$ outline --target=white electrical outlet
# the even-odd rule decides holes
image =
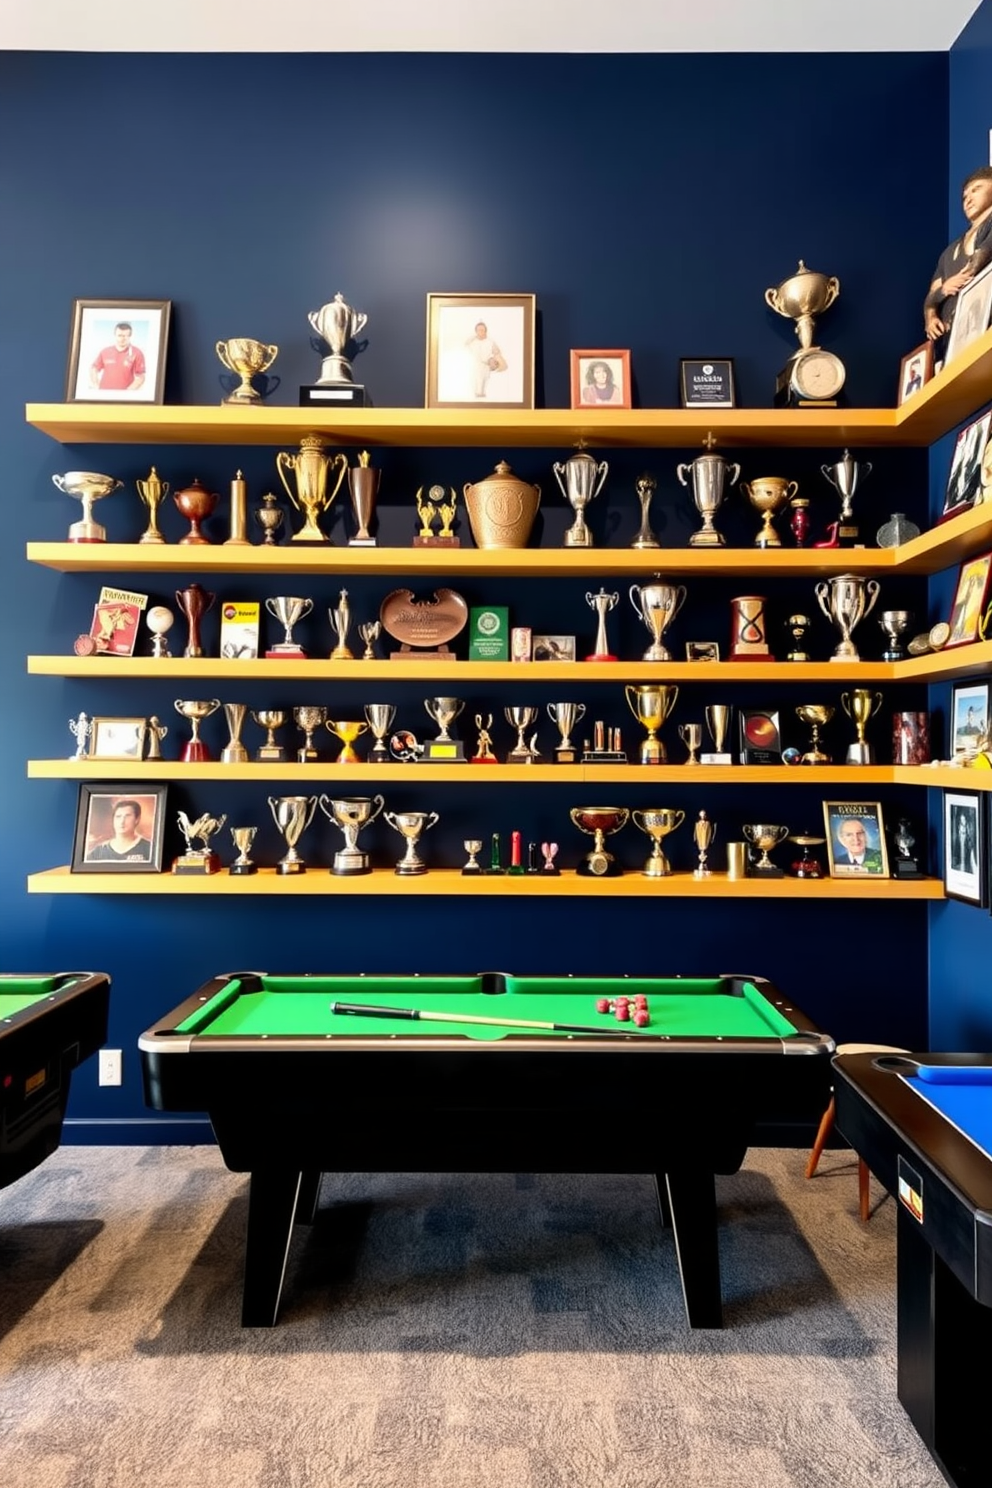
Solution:
[[[117,1049],[101,1049],[98,1054],[98,1082],[100,1086],[122,1086],[122,1051]]]

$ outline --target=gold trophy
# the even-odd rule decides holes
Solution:
[[[803,705],[796,708],[797,717],[810,728],[812,735],[811,748],[802,755],[801,763],[811,765],[831,764],[831,756],[820,749],[819,731],[831,721],[835,712],[834,707],[826,705]]]
[[[233,842],[238,851],[238,856],[228,869],[230,875],[237,876],[247,876],[257,873],[257,866],[250,858],[249,853],[257,832],[257,826],[230,828]]]
[[[223,827],[226,821],[226,814],[215,818],[206,813],[191,822],[186,813],[179,810],[177,819],[186,842],[186,851],[173,861],[172,873],[178,875],[210,875],[220,871],[220,859],[210,846],[210,838]],[[202,843],[201,848],[194,848],[192,844],[197,837]]]
[[[369,724],[364,721],[341,721],[327,719],[325,727],[341,741],[343,748],[335,763],[342,764],[357,764],[361,762],[359,757],[353,746],[355,740],[368,730]]]
[[[740,488],[757,512],[762,514],[763,524],[755,539],[755,546],[759,548],[781,547],[781,540],[773,525],[773,517],[798,491],[798,483],[781,477],[765,477],[748,482],[740,482]]]
[[[369,451],[361,451],[358,466],[348,468],[348,479],[354,517],[358,528],[354,537],[349,539],[349,546],[377,546],[377,539],[369,534],[369,524],[374,513],[380,480],[380,470],[371,467]]]
[[[627,684],[625,688],[625,696],[631,711],[649,734],[640,744],[640,763],[646,765],[664,764],[667,760],[665,745],[656,735],[670,714],[677,700],[679,689],[677,685],[652,684],[636,686]]]
[[[338,639],[330,654],[330,660],[353,660],[354,656],[347,644],[347,637],[351,621],[351,616],[347,590],[341,589],[339,596],[339,601],[337,606],[328,610],[328,617],[333,631]]]
[[[306,867],[297,850],[297,844],[302,834],[310,824],[317,804],[317,796],[267,797],[275,823],[287,842],[287,852],[275,867],[278,875],[293,875],[305,872]]]
[[[691,765],[696,765],[700,764],[699,753],[702,742],[702,725],[698,723],[679,724],[679,735],[689,752],[686,764]]]
[[[742,830],[747,841],[761,853],[759,860],[748,870],[753,874],[772,878],[784,877],[784,871],[772,863],[768,855],[769,851],[789,835],[789,828],[783,825],[745,824]]]
[[[778,405],[812,405],[835,406],[837,396],[844,384],[846,374],[842,361],[832,353],[813,345],[814,317],[830,307],[840,294],[839,280],[808,269],[801,259],[795,274],[765,293],[766,303],[779,314],[796,321],[795,332],[801,347],[787,362],[776,382],[775,401]]]
[[[708,705],[704,710],[706,724],[714,745],[714,752],[701,755],[701,762],[707,764],[732,765],[732,755],[724,749],[730,722],[731,710],[728,705]]]
[[[881,706],[882,696],[880,692],[872,693],[869,689],[859,688],[841,694],[841,701],[845,712],[855,725],[857,736],[856,741],[848,746],[847,757],[847,764],[873,764],[873,753],[871,745],[867,743],[864,736],[867,723]]]
[[[155,466],[152,466],[147,478],[136,481],[136,487],[143,503],[148,508],[149,516],[148,526],[139,539],[140,544],[160,544],[166,542],[157,525],[157,515],[159,507],[169,494],[170,488],[169,484],[160,480]]]
[[[606,835],[611,835],[623,829],[630,817],[629,809],[611,806],[571,808],[570,815],[572,821],[580,830],[594,837],[594,847],[581,862],[576,870],[579,876],[607,877],[620,876],[623,871],[612,854],[605,850],[604,841]]]
[[[698,851],[698,865],[693,871],[693,877],[699,879],[711,876],[712,871],[707,865],[708,852],[716,836],[716,825],[708,818],[707,814],[703,809],[699,814],[693,829],[694,840]]]
[[[636,480],[636,491],[640,507],[641,517],[639,529],[629,547],[638,550],[657,549],[662,545],[651,528],[649,518],[649,507],[658,483],[652,475],[646,473]]]
[[[287,758],[285,748],[276,741],[275,734],[287,721],[287,713],[282,710],[261,710],[252,712],[252,718],[258,725],[266,730],[267,736],[265,743],[260,746],[256,754],[256,760],[263,762],[285,762]]]
[[[207,746],[199,736],[200,723],[220,708],[222,703],[217,699],[210,700],[175,700],[175,710],[191,724],[192,731],[191,738],[184,744],[180,754],[180,760],[185,763],[198,763],[210,761],[212,757]]]
[[[229,405],[255,407],[261,402],[261,395],[251,386],[251,377],[268,371],[278,354],[278,346],[271,344],[267,345],[250,338],[231,338],[225,341],[217,341],[215,349],[218,357],[228,370],[241,378],[239,386],[222,401],[222,406]]]
[[[330,508],[339,491],[347,470],[347,458],[342,452],[332,457],[324,454],[325,440],[317,434],[302,437],[299,454],[291,455],[281,451],[276,455],[276,466],[285,489],[292,503],[305,517],[304,526],[291,537],[293,541],[329,543],[318,524],[318,518]],[[333,488],[328,496],[328,473],[336,469],[339,474]],[[294,473],[297,490],[295,494],[286,477],[286,471]]]
[[[652,843],[651,854],[642,871],[643,876],[655,878],[671,875],[671,867],[662,847],[663,838],[678,828],[684,820],[685,814],[681,809],[654,808],[650,809],[635,809],[632,814],[635,825],[649,837]]]
[[[247,705],[239,703],[225,703],[223,707],[229,731],[229,740],[221,751],[221,763],[240,763],[248,761],[248,752],[240,738],[247,712]]]
[[[381,620],[361,623],[358,628],[360,636],[365,645],[361,660],[376,660],[375,645],[381,635]]]

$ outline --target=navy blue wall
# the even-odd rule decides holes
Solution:
[[[222,394],[213,342],[240,333],[280,344],[278,403],[317,372],[305,314],[340,290],[369,316],[368,349],[355,366],[379,406],[422,403],[425,294],[431,290],[535,291],[539,308],[537,403],[567,406],[570,346],[630,346],[639,404],[673,405],[679,355],[734,356],[744,405],[767,406],[776,372],[795,344],[791,326],[764,306],[763,291],[805,261],[842,279],[842,297],[821,324],[821,340],[846,360],[852,404],[891,405],[898,359],[919,339],[919,301],[946,231],[947,57],[938,55],[810,57],[6,56],[0,59],[0,135],[13,142],[0,165],[0,211],[13,230],[0,237],[0,318],[5,352],[0,437],[7,494],[0,574],[3,649],[1,965],[19,968],[102,966],[114,973],[111,1043],[125,1048],[124,1089],[98,1092],[89,1070],[72,1097],[75,1117],[140,1134],[135,1035],[211,973],[242,964],[282,969],[461,970],[495,964],[522,970],[758,970],[777,979],[835,1036],[921,1043],[926,1033],[926,913],[923,906],[693,902],[533,903],[312,898],[295,902],[26,896],[24,873],[68,860],[77,789],[67,782],[24,782],[24,759],[71,752],[66,720],[80,712],[171,714],[167,754],[175,746],[174,686],[26,678],[23,653],[67,652],[87,621],[97,585],[126,575],[60,576],[24,563],[25,540],[62,538],[75,513],[50,482],[53,471],[106,468],[129,486],[99,509],[113,539],[134,539],[143,519],[132,484],[154,462],[175,487],[198,475],[222,492],[240,463],[255,499],[274,482],[271,450],[59,447],[23,423],[23,402],[62,399],[69,307],[74,296],[170,297],[175,309],[165,397],[169,403],[216,403]],[[436,862],[457,862],[461,838],[500,829],[558,838],[567,863],[584,850],[567,817],[574,789],[487,791],[465,786],[389,790],[389,806],[436,805],[444,818],[428,848]],[[546,540],[554,543],[566,517],[548,467],[568,451],[383,451],[383,527],[407,542],[414,489],[426,480],[477,480],[503,454],[546,490]],[[632,479],[648,463],[660,480],[655,519],[666,543],[685,544],[694,515],[673,471],[690,450],[618,456],[593,518],[599,542],[628,543],[636,525]],[[819,821],[821,788],[765,794],[729,786],[707,793],[666,786],[661,804],[710,810],[725,842],[748,819],[788,816],[793,829]],[[593,639],[582,585],[463,586],[469,601],[510,602],[517,620]],[[894,508],[923,516],[928,471],[922,454],[862,452],[877,464],[860,509],[868,536]],[[169,807],[251,810],[263,861],[277,847],[260,788],[222,786],[173,789]],[[816,467],[837,451],[745,456],[744,477],[779,469],[802,480],[821,528],[836,506]],[[727,589],[693,594],[673,639],[725,635]],[[367,688],[272,688],[242,689],[251,706],[332,699],[343,708],[369,699]],[[909,99],[925,99],[929,125],[908,150],[898,124]],[[808,585],[772,596],[775,632],[793,604],[813,605]],[[587,694],[591,710],[623,721],[619,688]],[[721,525],[744,543],[756,527],[738,500]],[[415,727],[423,688],[398,682],[391,691]],[[621,655],[644,646],[630,611],[614,628]],[[396,835],[376,827],[368,843],[382,864],[398,856]],[[712,690],[687,689],[675,719],[698,718]],[[628,828],[618,852],[635,869],[647,845]],[[326,824],[311,837],[313,861],[327,864],[333,836]],[[919,812],[919,793],[888,793],[889,807]],[[910,588],[882,601],[922,609],[926,595]],[[356,604],[376,608],[383,586],[355,586]],[[659,804],[648,783],[624,794],[629,805]],[[787,689],[769,699],[788,718],[802,697]],[[686,828],[670,854],[682,868],[693,858]],[[95,118],[83,98],[125,101]],[[330,632],[315,625],[306,638],[325,655]],[[844,100],[824,114],[808,109],[810,96]],[[879,630],[868,623],[863,651],[880,654]],[[834,644],[825,621],[815,635],[820,656]],[[339,586],[313,587],[321,611]],[[172,541],[182,529],[172,510],[162,522]],[[153,599],[171,602],[171,587],[151,581]],[[225,597],[252,597],[231,583]]]
[[[948,1050],[992,1049],[992,982],[988,973],[992,960],[992,922],[987,911],[949,901],[931,908],[930,963],[930,1028],[932,1048]],[[949,54],[949,208],[948,241],[959,234],[964,224],[960,200],[962,180],[977,166],[988,163],[989,131],[992,126],[989,79],[992,74],[992,2],[985,0]],[[953,433],[933,448],[931,459],[932,510],[939,512],[954,440]],[[931,610],[935,620],[949,613],[954,575],[938,576],[931,586]],[[950,700],[950,687],[931,688],[931,706],[946,711]],[[936,794],[931,806],[932,826],[935,831],[942,807]]]

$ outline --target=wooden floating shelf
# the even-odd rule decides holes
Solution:
[[[854,881],[843,879],[800,880],[795,878],[731,880],[722,872],[697,880],[689,873],[676,873],[661,879],[649,879],[633,871],[616,878],[590,879],[566,869],[559,877],[464,876],[456,869],[431,870],[420,876],[402,877],[385,868],[364,876],[336,877],[324,868],[312,867],[302,875],[280,876],[271,868],[260,868],[256,875],[242,877],[223,872],[203,878],[166,874],[72,873],[67,865],[28,875],[27,890],[34,894],[173,894],[199,896],[207,900],[219,895],[354,896],[410,896],[416,898],[459,895],[476,898],[501,897],[696,898],[797,899],[942,900],[945,896],[942,882],[935,879]]]

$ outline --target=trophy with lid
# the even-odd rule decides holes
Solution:
[[[725,486],[736,484],[740,474],[740,464],[729,464],[722,455],[712,453],[716,442],[711,432],[703,443],[707,452],[688,464],[679,464],[675,471],[682,486],[688,486],[687,474],[691,476],[694,503],[703,521],[703,526],[690,537],[690,546],[724,546],[727,540],[714,527],[715,515],[723,501]]]
[[[319,527],[318,518],[330,508],[338,493],[347,471],[347,458],[342,452],[332,457],[324,454],[325,441],[317,434],[302,437],[299,452],[294,456],[280,450],[276,457],[277,471],[293,506],[305,516],[304,526],[292,535],[292,541],[326,543],[330,541]],[[329,473],[337,469],[337,480],[328,495]],[[286,477],[287,470],[294,474],[296,487],[295,495]]]
[[[309,312],[308,320],[316,335],[326,343],[330,353],[323,357],[320,376],[315,385],[300,387],[300,406],[340,406],[363,407],[366,401],[366,387],[354,383],[351,365],[345,355],[348,344],[360,335],[368,320],[367,314],[351,309],[339,291],[333,299],[318,310]],[[318,350],[318,343],[313,341],[314,348]]]
[[[597,463],[593,456],[586,453],[580,441],[578,452],[566,461],[553,463],[552,469],[563,495],[575,513],[575,521],[566,531],[563,541],[565,547],[578,547],[587,548],[593,546],[593,538],[585,519],[585,508],[601,491],[609,469],[607,462],[601,461]]]
[[[777,286],[766,290],[765,299],[770,308],[785,317],[794,319],[799,348],[787,361],[776,381],[775,402],[777,406],[835,406],[846,377],[844,365],[836,355],[813,344],[815,317],[828,309],[840,295],[839,279],[810,270],[800,259],[796,272]]]

